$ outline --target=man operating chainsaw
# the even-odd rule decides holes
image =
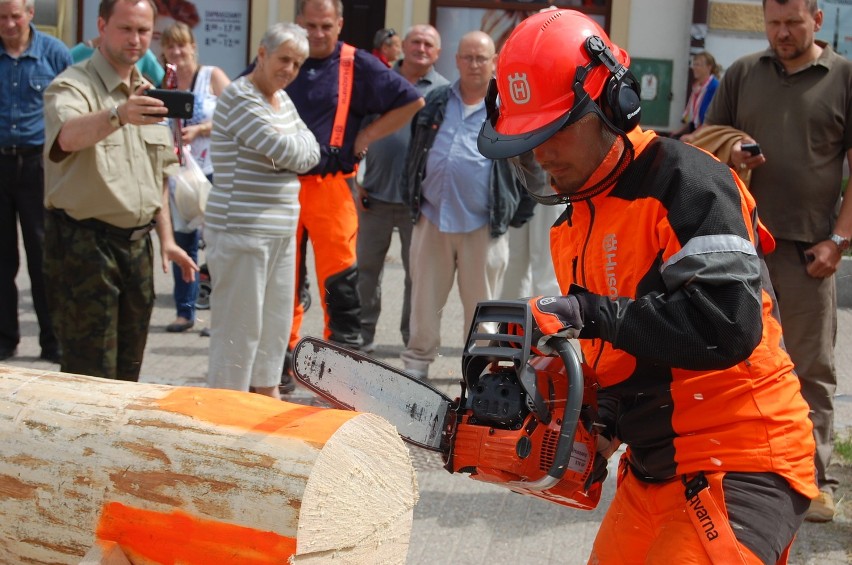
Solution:
[[[792,540],[817,489],[814,481],[813,446],[808,410],[784,345],[763,256],[775,247],[772,237],[759,222],[752,197],[728,167],[702,151],[639,128],[639,85],[628,69],[630,59],[593,20],[573,10],[554,10],[529,17],[512,32],[500,54],[489,101],[489,116],[480,133],[479,150],[490,159],[513,157],[530,150],[553,179],[547,193],[532,194],[542,204],[571,204],[551,229],[551,251],[563,296],[531,298],[535,322],[532,340],[545,355],[550,336],[579,338],[585,362],[597,383],[599,411],[611,454],[619,441],[628,445],[619,466],[617,491],[598,533],[589,563],[784,563]]]

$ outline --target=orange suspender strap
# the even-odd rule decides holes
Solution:
[[[745,565],[746,561],[741,553],[733,531],[726,516],[718,506],[710,493],[710,484],[703,472],[699,472],[694,478],[688,481],[683,476],[683,482],[686,487],[685,492],[687,513],[698,534],[704,548],[712,563],[720,565]]]
[[[347,119],[352,96],[352,92],[354,80],[354,67],[355,47],[349,44],[343,43],[341,48],[339,69],[338,102],[334,121],[331,134],[330,145],[332,152],[338,152],[343,144]]]

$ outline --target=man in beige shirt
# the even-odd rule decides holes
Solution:
[[[154,228],[160,238],[164,271],[173,260],[187,277],[194,277],[198,266],[173,242],[165,180],[177,163],[169,129],[161,124],[167,110],[160,100],[143,95],[149,86],[135,69],[135,62],[148,50],[157,9],[151,0],[102,0],[97,23],[101,42],[91,58],[61,73],[45,92],[45,157],[46,197],[45,274],[50,306],[62,347],[62,371],[125,380],[138,380],[153,304],[153,249],[149,233]]]

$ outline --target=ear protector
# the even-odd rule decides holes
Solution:
[[[630,131],[639,124],[641,113],[640,86],[634,75],[614,57],[611,50],[599,36],[593,35],[587,38],[584,45],[593,65],[602,64],[610,71],[611,76],[605,85],[601,98],[604,103],[604,110],[608,113],[608,117],[614,126],[623,132]]]

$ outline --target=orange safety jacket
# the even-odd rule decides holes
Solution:
[[[791,360],[783,348],[781,330],[762,254],[774,248],[774,240],[758,221],[754,201],[730,169],[701,150],[637,128],[628,135],[635,149],[634,159],[607,189],[591,198],[572,203],[551,230],[552,255],[562,292],[577,284],[589,292],[578,294],[585,324],[580,341],[585,360],[599,384],[599,408],[608,432],[627,444],[631,469],[642,480],[659,481],[703,471],[774,472],[784,477],[797,492],[815,498],[812,428]]]

